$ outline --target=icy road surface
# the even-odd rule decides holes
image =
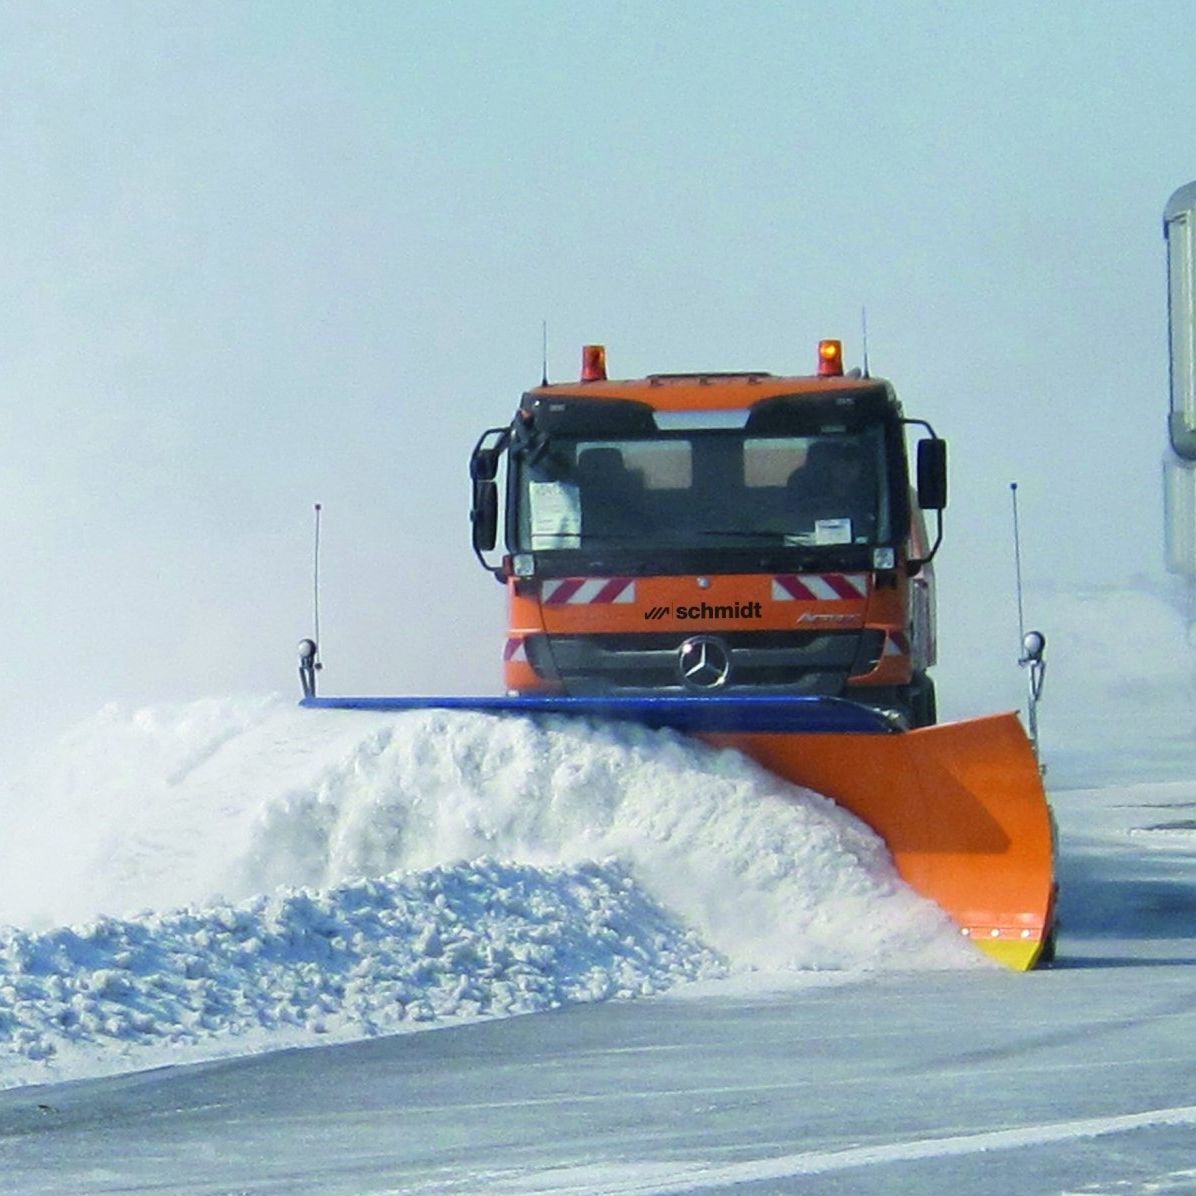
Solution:
[[[1053,682],[1087,697],[1060,753],[1053,794],[1062,837],[1060,966],[1024,977],[985,966],[894,879],[870,834],[815,797],[786,791],[736,758],[649,733],[464,721],[318,720],[274,701],[226,701],[97,717],[4,799],[9,832],[0,850],[0,1082],[0,1177],[12,1193],[911,1192],[1116,1194],[1196,1191],[1196,782],[1190,678],[1118,678],[1080,642],[1069,659],[1100,661],[1100,673]],[[1124,614],[1122,594],[1071,621],[1100,637],[1099,613]]]
[[[1196,786],[1175,784],[1067,793],[1059,802],[1064,834],[1072,844],[1061,967],[1027,976],[992,970],[800,977],[754,974],[695,985],[652,1000],[616,1001],[439,1030],[0,1093],[0,1163],[9,1191],[25,1193],[478,1193],[837,1192],[864,1193],[1176,1193],[1196,1191],[1196,950],[1193,943],[1192,831],[1166,825],[1190,821]]]

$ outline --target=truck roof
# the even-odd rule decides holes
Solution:
[[[640,379],[573,382],[544,385],[531,389],[524,397],[524,405],[529,406],[536,401],[556,398],[610,400],[625,400],[645,404],[659,411],[702,411],[746,408],[768,398],[806,395],[826,398],[839,394],[858,396],[867,392],[877,395],[891,395],[891,389],[884,379],[844,376],[779,376],[758,372],[737,373],[655,374]]]

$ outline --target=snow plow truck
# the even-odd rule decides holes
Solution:
[[[524,394],[511,423],[483,432],[471,457],[473,548],[479,560],[506,588],[510,622],[502,656],[506,696],[486,698],[327,698],[315,696],[316,644],[303,641],[300,664],[306,705],[400,709],[436,707],[625,720],[676,729],[742,752],[782,778],[832,798],[884,838],[900,874],[915,890],[938,903],[981,950],[1012,969],[1027,970],[1054,957],[1054,828],[1035,753],[1014,712],[938,726],[934,683],[935,643],[933,559],[942,541],[947,492],[946,445],[929,424],[906,416],[890,382],[844,368],[841,342],[822,341],[814,375],[782,377],[761,372],[662,374],[621,381],[608,379],[603,346],[585,346],[578,382],[542,384]]]

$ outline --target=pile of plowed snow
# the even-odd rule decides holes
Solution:
[[[170,1059],[205,1057],[213,1040],[243,1050],[388,1032],[444,1018],[526,1013],[574,1003],[656,994],[681,981],[725,974],[724,962],[660,908],[618,867],[533,868],[486,860],[385,879],[360,881],[320,892],[289,890],[233,906],[218,905],[129,920],[101,919],[82,926],[45,932],[0,931],[0,1036],[20,1058],[91,1068],[107,1054],[129,1062],[146,1059],[146,1048],[170,1048]]]
[[[211,701],[133,712],[108,709],[69,735],[49,761],[3,794],[7,834],[0,847],[0,942],[0,1038],[14,1067],[0,1067],[0,1083],[27,1079],[30,1059],[88,1072],[145,1064],[149,1053],[169,1046],[169,1059],[368,1034],[448,1017],[530,1012],[566,1003],[654,993],[682,981],[744,968],[845,970],[969,966],[978,960],[943,915],[900,883],[879,838],[826,799],[787,785],[740,756],[673,734],[634,727],[435,711],[400,714],[299,710],[281,699]]]

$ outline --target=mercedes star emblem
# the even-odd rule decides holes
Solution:
[[[721,640],[711,636],[696,636],[683,641],[678,652],[678,665],[682,682],[690,689],[709,690],[718,688],[725,684],[730,672],[730,656],[728,648]]]

